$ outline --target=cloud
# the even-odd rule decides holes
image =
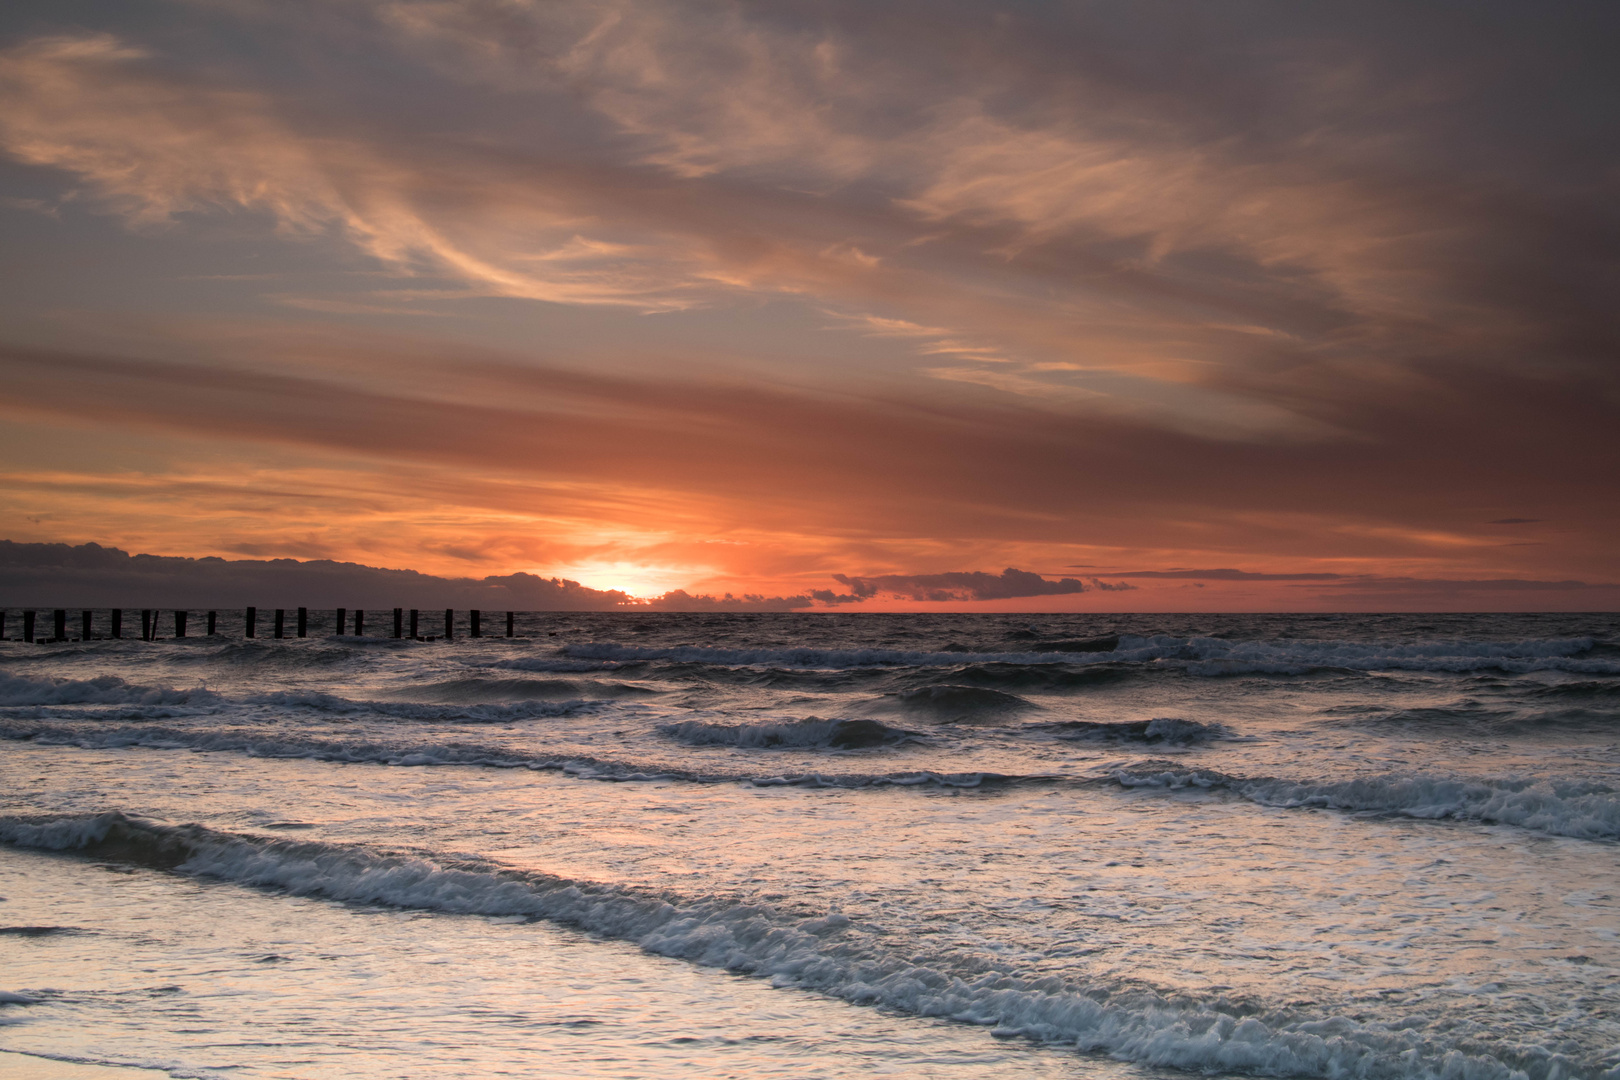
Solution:
[[[887,594],[913,600],[933,602],[998,600],[1083,593],[1088,587],[1077,579],[1067,577],[1052,582],[1037,574],[1008,567],[999,576],[980,571],[863,577],[835,574],[834,579],[851,589],[850,595],[826,597],[816,592],[815,597],[840,604]]]
[[[244,560],[137,555],[99,545],[31,544],[0,540],[0,587],[8,598],[28,606],[193,608],[331,606],[385,610],[396,607],[539,611],[686,611],[739,610],[783,611],[812,606],[808,597],[722,596],[692,595],[678,589],[652,600],[635,600],[619,590],[595,590],[574,581],[522,573],[458,579],[330,560],[299,561],[294,559]]]
[[[1595,497],[1620,469],[1613,254],[1620,242],[1613,190],[1612,10],[1483,3],[1464,22],[1430,5],[1309,4],[1241,18],[1153,0],[1131,5],[711,4],[678,0],[190,0],[184,26],[140,12],[86,29],[49,14],[17,23],[0,58],[0,143],[32,209],[0,260],[15,280],[0,355],[8,422],[22,425],[0,479],[5,513],[34,539],[98,535],[171,551],[317,553],[444,569],[627,563],[695,568],[691,594],[800,598],[843,567],[888,567],[924,576],[962,566],[1272,567],[1204,581],[1267,596],[1341,580],[1610,581],[1615,502]],[[1544,547],[1506,547],[1499,527],[1545,522]],[[139,260],[139,299],[111,276],[120,259]],[[207,324],[219,311],[259,311],[258,320]],[[399,331],[340,336],[336,321]],[[1583,91],[1546,71],[1582,71]],[[738,540],[722,559],[703,545]]]
[[[1342,580],[1346,575],[1325,572],[1307,573],[1275,573],[1253,572],[1231,569],[1137,571],[1112,571],[1109,576],[1127,578],[1155,578],[1235,581],[1329,581]]]

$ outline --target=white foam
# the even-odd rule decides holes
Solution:
[[[1018,1034],[1146,1064],[1201,1071],[1374,1080],[1549,1080],[1586,1073],[1578,1063],[1541,1047],[1513,1046],[1515,1061],[1499,1060],[1474,1040],[1466,1052],[1443,1027],[1414,1022],[1393,1028],[1335,1015],[1301,1016],[1297,1009],[1263,1009],[1241,1016],[1211,1000],[1167,999],[1147,991],[982,973],[911,961],[884,951],[881,939],[837,912],[799,918],[767,906],[723,900],[683,900],[590,882],[506,869],[486,863],[383,855],[358,847],[233,836],[195,826],[165,827],[111,813],[49,820],[0,819],[0,842],[122,858],[300,895],[450,913],[540,918],[635,943],[650,952],[765,978],[862,1004],[995,1027],[998,1034]]]

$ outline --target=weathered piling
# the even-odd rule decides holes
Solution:
[[[343,608],[335,609],[335,634],[342,636],[345,632],[345,626],[347,613],[347,609]]]
[[[354,636],[364,636],[364,613],[363,609],[355,609],[353,632]]]
[[[55,609],[53,613],[53,641],[60,642],[67,640],[66,635],[66,614],[65,609]]]
[[[217,611],[207,611],[207,635],[210,637],[215,636],[217,628]]]
[[[247,607],[245,610],[244,618],[245,638],[254,638],[256,635],[256,607]]]
[[[420,640],[418,620],[419,613],[417,609],[410,609],[409,614],[409,624],[410,638],[413,640]]]
[[[176,610],[173,612],[174,620],[174,635],[177,639],[187,637],[187,630],[188,612],[183,610]]]
[[[506,637],[510,638],[514,637],[514,612],[508,611],[506,614]]]
[[[35,640],[35,612],[31,610],[24,610],[23,615],[23,623],[24,641],[32,644]]]
[[[142,609],[141,616],[141,641],[149,641],[153,640],[153,630],[152,609]]]
[[[81,624],[82,628],[81,635],[81,640],[86,641],[92,640],[92,611],[85,608],[82,612]]]
[[[0,641],[6,640],[6,626],[8,613],[6,609],[0,607]]]
[[[306,637],[307,631],[307,607],[299,607],[297,610],[297,635],[300,639]]]
[[[122,639],[122,609],[111,609],[109,618],[110,628],[110,636],[114,639]]]
[[[395,608],[393,611],[393,638],[400,639],[403,633],[403,608]]]
[[[475,638],[481,638],[481,612],[475,609],[470,611],[470,637]]]
[[[275,609],[274,614],[273,635],[275,639],[283,639],[285,627],[285,609]]]
[[[446,609],[445,613],[444,630],[443,638],[446,642],[453,640],[453,609]]]

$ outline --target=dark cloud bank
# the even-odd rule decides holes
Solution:
[[[132,554],[92,543],[78,546],[0,541],[0,602],[11,606],[142,607],[345,606],[376,609],[399,607],[542,611],[662,610],[667,611],[783,611],[813,607],[813,600],[854,604],[881,595],[940,602],[1015,598],[1077,593],[1096,588],[1130,588],[1067,578],[1052,582],[1034,573],[1008,568],[1000,575],[976,572],[862,578],[835,575],[852,593],[839,595],[827,589],[792,597],[693,595],[678,589],[650,601],[636,600],[622,591],[593,589],[574,581],[519,573],[481,578],[450,578],[329,560],[233,560]]]

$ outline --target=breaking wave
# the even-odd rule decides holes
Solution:
[[[128,863],[325,900],[437,912],[543,920],[633,943],[647,951],[861,1004],[991,1027],[996,1035],[1020,1035],[1148,1065],[1201,1071],[1370,1080],[1554,1080],[1558,1077],[1612,1077],[1617,1072],[1537,1046],[1467,1037],[1421,1017],[1390,1025],[1261,1004],[1236,1009],[1220,1000],[1189,995],[1167,996],[1118,984],[1017,977],[982,957],[913,961],[885,949],[881,936],[838,912],[793,911],[726,897],[695,898],[520,870],[476,858],[386,852],[355,845],[293,841],[217,831],[198,825],[164,825],[112,812],[89,815],[0,819],[0,843]]]
[[[71,705],[215,705],[223,699],[219,695],[202,687],[180,689],[135,685],[115,676],[105,675],[83,680],[56,678],[33,679],[0,672],[0,707]]]
[[[1262,805],[1289,808],[1319,808],[1357,812],[1384,812],[1412,818],[1461,820],[1513,826],[1577,839],[1610,841],[1620,839],[1620,790],[1602,782],[1537,778],[1472,778],[1393,774],[1338,781],[1298,781],[1280,778],[1241,778],[1213,770],[1189,769],[1177,762],[1163,761],[1142,763],[1112,771],[1113,778],[1124,787],[1224,788]]]

